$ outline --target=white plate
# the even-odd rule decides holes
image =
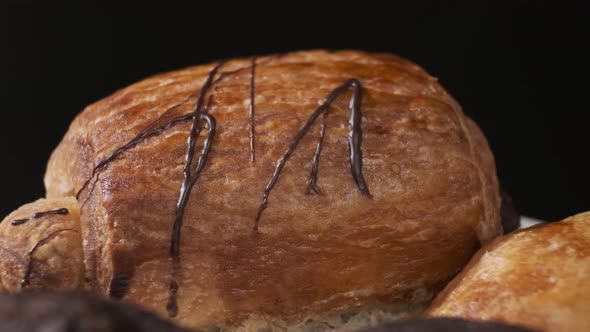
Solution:
[[[544,221],[530,217],[525,216],[521,216],[521,224],[520,228],[527,228],[537,224],[543,223]]]

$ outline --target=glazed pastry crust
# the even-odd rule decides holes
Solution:
[[[479,246],[500,234],[498,186],[493,158],[483,134],[439,84],[419,67],[396,56],[348,51],[337,52],[309,51],[257,58],[255,82],[255,161],[250,161],[249,118],[250,59],[229,60],[219,69],[223,77],[211,88],[212,102],[208,112],[217,119],[217,130],[207,163],[190,196],[182,230],[178,321],[188,326],[235,325],[250,317],[296,321],[315,315],[338,313],[369,305],[414,305],[426,302],[462,268]],[[97,174],[79,197],[86,272],[89,288],[108,295],[112,280],[122,276],[131,280],[124,299],[165,315],[170,279],[170,240],[181,183],[189,124],[183,122],[129,149]],[[191,112],[197,95],[213,65],[203,65],[154,76],[122,90],[88,107],[76,118],[49,163],[45,179],[48,198],[73,196],[91,176],[94,166],[176,104],[178,115]],[[272,193],[258,232],[252,230],[263,192],[279,159],[307,118],[332,90],[349,78],[356,78],[362,83],[363,170],[372,198],[363,196],[352,179],[347,146],[350,91],[333,102],[327,118],[319,118],[287,163]],[[317,177],[321,195],[306,195],[307,182],[322,119],[327,128]],[[204,132],[197,142],[197,151],[201,150]]]
[[[557,223],[541,225],[526,229],[498,239],[479,251],[469,264],[446,288],[436,299],[429,310],[430,316],[448,316],[479,320],[494,320],[527,326],[544,331],[590,331],[590,283],[590,211],[569,218]]]
[[[0,224],[0,287],[1,291],[16,292],[23,289],[22,281],[30,267],[30,273],[29,280],[25,286],[34,289],[75,289],[83,286],[84,270],[78,203],[73,197],[52,199],[40,199],[34,202],[22,206],[7,216]],[[38,212],[53,210],[66,207],[70,212],[66,215],[48,215],[38,219],[31,220],[21,225],[14,226],[10,223],[15,220],[27,218]]]

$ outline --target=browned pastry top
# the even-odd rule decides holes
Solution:
[[[327,314],[378,303],[399,304],[423,303],[461,268],[477,248],[500,234],[498,189],[493,158],[482,133],[438,83],[417,66],[396,56],[349,51],[337,52],[313,51],[228,61],[222,64],[198,66],[155,76],[124,89],[86,108],[75,120],[50,160],[45,180],[48,198],[72,196],[79,192],[86,271],[90,288],[166,313],[177,292],[178,319],[191,326],[204,326],[218,322],[233,324],[249,316],[276,317],[286,320],[301,319],[312,313]],[[275,177],[277,183],[269,192],[267,209],[261,209],[263,195],[280,161],[310,118],[338,86],[342,94],[332,94],[335,99],[313,123]],[[359,146],[366,189],[352,170],[350,155]],[[195,181],[191,188],[183,178],[188,140],[197,144],[187,179]],[[317,162],[317,193],[307,193],[315,155]],[[182,222],[176,255],[171,232]],[[350,108],[362,134],[349,128]],[[186,206],[176,204],[183,196],[186,192]],[[354,96],[362,113],[355,113]],[[154,133],[133,141],[150,130]],[[259,213],[259,227],[254,227]],[[194,136],[189,140],[192,125]]]
[[[471,261],[464,271],[451,282],[435,301],[429,311],[432,316],[450,316],[481,320],[497,320],[515,324],[519,324],[544,331],[590,331],[590,325],[590,225],[590,211],[569,218],[561,222],[535,226],[498,239],[482,249]]]
[[[0,223],[0,290],[13,292],[30,287],[38,289],[67,289],[76,288],[83,283],[84,271],[82,248],[82,236],[80,228],[78,205],[75,199],[70,197],[51,200],[40,199],[32,203],[26,204],[10,214]]]

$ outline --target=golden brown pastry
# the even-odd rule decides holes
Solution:
[[[77,201],[72,197],[51,199],[40,199],[34,202],[22,206],[7,216],[0,224],[0,290],[14,292],[24,288],[47,289],[70,289],[77,288],[83,284],[84,272],[80,219]]]
[[[312,51],[234,60],[189,68],[152,77],[122,90],[86,108],[75,120],[49,162],[45,180],[48,199],[77,196],[80,205],[86,279],[85,288],[141,305],[190,327],[236,327],[248,330],[291,327],[326,329],[364,325],[422,307],[460,270],[478,248],[502,233],[498,214],[500,201],[493,157],[480,130],[436,81],[419,67],[396,56],[349,51],[337,52]]]
[[[446,316],[482,320],[493,320],[522,325],[544,331],[590,331],[590,211],[569,218],[557,223],[541,225],[526,229],[498,239],[479,251],[469,264],[447,287],[437,298],[429,310],[430,316]]]

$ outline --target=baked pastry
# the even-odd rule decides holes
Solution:
[[[76,196],[80,211],[80,225],[83,242],[85,281],[76,286],[137,304],[193,328],[238,327],[255,330],[271,326],[329,328],[362,325],[379,317],[395,317],[423,307],[466,263],[480,246],[502,233],[499,215],[500,201],[493,157],[482,133],[438,83],[418,66],[392,55],[346,51],[338,52],[310,51],[220,62],[158,75],[124,89],[86,108],[75,120],[50,159],[45,179],[48,201],[60,208],[60,199]]]
[[[169,332],[190,332],[158,317],[153,314],[130,305],[107,300],[84,293],[64,292],[24,292],[17,295],[0,294],[0,331],[21,332]]]
[[[373,327],[363,330],[363,332],[534,332],[532,330],[522,327],[495,322],[480,322],[454,318],[431,318],[429,319],[408,319]]]
[[[469,264],[447,287],[436,299],[429,310],[430,316],[448,316],[479,320],[493,320],[522,325],[545,331],[590,331],[590,260],[590,211],[569,218],[560,222],[535,226],[498,239],[479,251]]]
[[[65,197],[50,200],[40,199],[32,203],[26,204],[10,214],[0,224],[0,290],[14,292],[25,288],[42,289],[69,289],[78,288],[84,281],[84,271],[82,241],[78,203],[73,197]]]

